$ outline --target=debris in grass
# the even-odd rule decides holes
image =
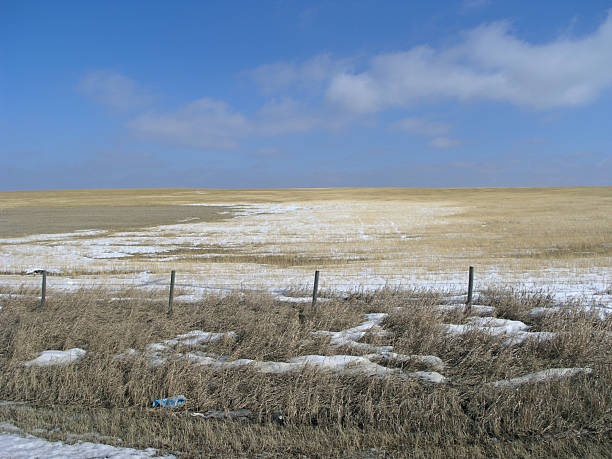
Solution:
[[[514,388],[523,384],[539,382],[550,380],[559,380],[571,377],[578,374],[590,374],[594,371],[589,367],[585,368],[554,368],[528,374],[520,377],[509,379],[496,381],[488,383],[491,386],[498,388]]]
[[[44,271],[48,274],[62,274],[62,271],[57,269],[50,269],[34,268],[30,268],[25,271],[26,276],[27,275],[38,274],[42,274],[43,270]]]
[[[38,357],[30,361],[24,363],[25,366],[41,366],[64,365],[72,363],[83,357],[86,353],[85,349],[74,348],[65,351],[55,350],[42,351]]]
[[[155,400],[152,405],[153,408],[157,407],[170,408],[183,405],[185,404],[186,400],[185,396],[180,395],[169,398],[166,398]]]

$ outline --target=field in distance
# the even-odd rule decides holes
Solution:
[[[20,275],[30,269],[45,269],[58,274],[51,285],[57,289],[96,286],[166,285],[168,271],[176,269],[184,285],[182,294],[199,296],[207,290],[245,288],[272,290],[310,284],[313,270],[321,270],[321,288],[332,290],[394,286],[464,289],[467,266],[476,266],[477,285],[520,286],[534,290],[552,288],[563,299],[587,295],[607,304],[611,286],[612,236],[612,187],[573,188],[421,189],[267,189],[243,190],[164,189],[34,191],[0,193],[0,287],[35,282]]]

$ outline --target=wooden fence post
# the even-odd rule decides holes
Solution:
[[[471,312],[473,293],[474,271],[474,267],[470,265],[469,269],[468,290],[466,305],[465,309],[465,313],[468,314]]]
[[[314,286],[313,291],[312,308],[314,309],[316,305],[318,289],[319,279],[319,270],[315,270]]]
[[[173,294],[175,279],[175,270],[172,270],[171,272],[170,289],[169,294],[169,298],[168,315],[172,315],[173,305]]]
[[[42,270],[42,287],[41,298],[40,309],[43,309],[45,303],[46,291],[46,277],[47,273],[46,270]]]

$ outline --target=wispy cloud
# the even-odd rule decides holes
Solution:
[[[98,103],[109,106],[116,109],[124,110],[144,107],[152,103],[154,99],[153,95],[140,88],[133,80],[116,72],[100,70],[87,74],[81,81],[78,87],[79,91],[86,95]]]
[[[407,51],[377,55],[370,60],[365,70],[357,73],[344,72],[331,77],[326,92],[327,101],[357,113],[370,113],[394,107],[406,107],[422,101],[441,99],[470,100],[489,100],[538,109],[578,106],[594,101],[604,91],[612,86],[612,15],[610,12],[604,23],[590,35],[575,39],[563,37],[545,44],[531,44],[513,35],[508,23],[502,22],[484,25],[464,33],[460,43],[446,48],[435,49],[426,45],[412,48]]]
[[[451,125],[447,123],[431,121],[429,119],[416,117],[408,117],[395,122],[390,125],[391,129],[403,131],[409,134],[429,138],[427,145],[433,148],[443,149],[458,146],[462,143],[460,140],[450,138]]]
[[[202,98],[171,112],[152,112],[141,115],[127,124],[130,128],[144,136],[200,148],[225,150],[235,148],[237,144],[236,139],[247,135],[252,129],[250,121],[243,115],[235,112],[224,102],[208,98]]]
[[[231,150],[238,147],[240,139],[247,137],[267,137],[308,131],[316,125],[317,120],[299,112],[297,104],[289,99],[266,103],[253,118],[234,110],[225,102],[209,98],[202,98],[170,112],[152,112],[141,115],[127,124],[130,128],[141,135],[206,150]]]
[[[204,97],[175,108],[143,111],[126,124],[135,132],[144,137],[207,150],[235,150],[245,138],[269,138],[321,129],[332,130],[355,126],[371,128],[377,124],[376,114],[388,110],[414,109],[432,101],[449,100],[462,101],[487,100],[536,109],[579,106],[594,101],[612,85],[612,11],[596,31],[580,38],[561,37],[544,44],[533,44],[516,37],[506,22],[487,24],[464,32],[456,44],[444,47],[417,46],[403,51],[376,55],[363,62],[358,59],[337,59],[328,54],[320,54],[304,61],[280,62],[260,66],[249,72],[268,100],[257,110],[242,111],[221,100]],[[153,99],[129,78],[114,72],[94,72],[83,79],[80,90],[101,103],[122,109],[146,106]],[[392,128],[425,138],[431,148],[453,148],[463,143],[452,135],[450,124],[417,117],[408,117],[393,123]]]
[[[279,62],[262,65],[249,72],[250,75],[261,89],[266,93],[276,93],[288,90],[323,89],[322,85],[326,85],[333,76],[352,70],[352,59],[334,59],[330,54],[319,54],[301,62],[292,61],[288,62]]]

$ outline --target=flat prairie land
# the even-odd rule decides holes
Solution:
[[[187,457],[402,457],[609,457],[612,453],[612,321],[612,187],[592,188],[450,189],[145,190],[98,190],[0,193],[0,444],[11,430],[69,444],[82,440],[118,447],[153,448],[159,453]],[[476,267],[474,306],[465,309],[468,265]],[[155,399],[183,395],[187,403],[172,409],[151,408]],[[40,276],[28,272],[47,269],[46,303],[41,309]],[[176,270],[172,313],[168,315],[169,271]],[[311,305],[313,270],[320,270],[319,299]]]
[[[134,284],[134,273],[148,273],[147,286],[162,281],[173,268],[187,285],[200,285],[201,289],[226,288],[280,289],[310,284],[313,270],[321,270],[321,288],[341,290],[387,286],[464,289],[467,266],[475,266],[477,286],[501,285],[539,289],[555,288],[557,295],[604,295],[611,288],[610,269],[612,262],[612,187],[574,188],[448,189],[372,189],[210,190],[185,189],[81,190],[0,193],[0,272],[6,275],[0,278],[14,285],[18,278],[28,285],[28,278],[16,277],[28,269],[41,268],[70,277],[68,285],[58,275],[54,280],[55,288],[93,285]],[[186,293],[198,295],[196,286]]]

